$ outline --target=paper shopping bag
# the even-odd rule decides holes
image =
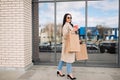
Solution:
[[[71,32],[72,31],[69,31],[68,40],[67,38],[66,45],[66,50],[68,53],[75,52],[79,52],[80,50],[79,39],[79,35],[76,34]]]
[[[76,52],[75,56],[76,54],[76,60],[87,60],[88,58],[87,50],[86,45],[87,44],[80,44],[80,52]]]

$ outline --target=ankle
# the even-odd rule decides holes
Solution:
[[[63,74],[61,70],[57,70],[58,73],[59,71],[59,74],[63,75],[61,74]]]
[[[68,76],[71,76],[69,77],[74,78],[72,73],[69,73]]]
[[[61,70],[57,70],[57,72],[61,73],[62,71]]]

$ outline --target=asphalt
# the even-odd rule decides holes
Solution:
[[[62,77],[58,76],[57,78],[56,69],[57,71],[57,66],[40,65],[39,65],[35,65],[33,66],[29,69],[25,71],[19,70],[0,70],[0,80],[68,80],[66,76],[64,77]],[[120,68],[113,68],[97,67],[73,67],[73,73],[76,78],[78,78],[75,80],[120,80]],[[63,71],[66,75],[66,66],[63,67]]]

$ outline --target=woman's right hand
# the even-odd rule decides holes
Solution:
[[[73,28],[74,31],[77,31],[79,29]]]
[[[73,28],[74,31],[77,31],[78,29],[78,25],[75,25]]]

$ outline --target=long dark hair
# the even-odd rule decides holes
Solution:
[[[67,15],[72,15],[70,13],[66,13],[64,16],[63,21],[62,28],[66,22]],[[71,26],[73,26],[73,25],[70,21]]]

